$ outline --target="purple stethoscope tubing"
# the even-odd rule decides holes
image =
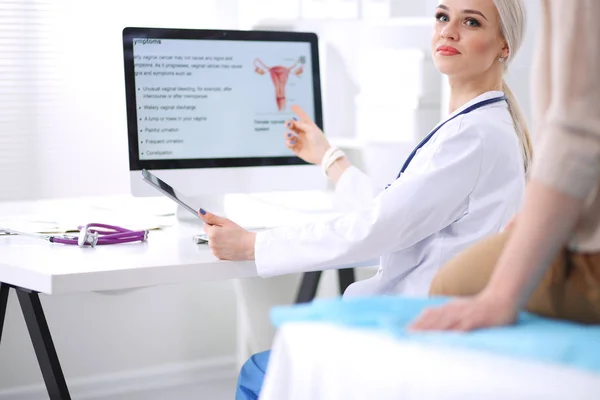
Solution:
[[[137,241],[145,241],[147,238],[147,231],[134,231],[117,226],[102,224],[89,224],[87,227],[89,233],[98,233],[98,245],[105,244],[113,244]],[[86,227],[79,226],[78,230],[86,229]],[[98,228],[109,229],[108,230],[91,229],[94,228]]]
[[[76,244],[81,245],[91,244],[92,246],[99,245],[105,245],[143,241],[147,239],[148,231],[134,231],[121,227],[105,224],[93,223],[85,226],[79,226],[80,234]]]
[[[27,234],[29,233],[6,230],[7,232],[39,238],[54,243],[69,245],[77,245],[81,247],[89,246],[93,247],[97,245],[106,245],[135,242],[136,241],[146,241],[148,236],[148,230],[141,230],[135,231],[120,227],[106,224],[91,223],[84,226],[79,226],[78,229],[80,231],[78,236],[60,235]]]

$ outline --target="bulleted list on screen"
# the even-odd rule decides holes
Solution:
[[[210,107],[202,107],[203,103],[210,101],[211,97],[219,96],[218,102],[234,90],[226,85],[204,85],[193,84],[203,80],[195,76],[201,70],[224,70],[232,71],[243,67],[232,63],[234,57],[222,57],[151,55],[135,57],[135,70],[136,82],[148,82],[137,87],[137,102],[139,148],[141,159],[170,158],[187,158],[186,144],[197,143],[196,138],[210,119],[207,112]]]

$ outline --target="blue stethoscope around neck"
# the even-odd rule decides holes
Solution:
[[[458,117],[469,113],[482,107],[492,104],[507,100],[507,96],[503,96],[494,98],[481,101],[472,105],[468,107],[439,124],[436,128],[432,131],[415,147],[406,160],[401,169],[396,179],[400,178],[400,177],[406,170],[417,153],[445,124]]]

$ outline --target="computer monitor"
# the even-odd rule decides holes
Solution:
[[[286,121],[294,116],[289,107],[295,103],[306,111],[319,127],[323,128],[318,43],[316,34],[296,32],[169,29],[128,27],[123,30],[123,38],[131,191],[134,196],[158,196],[158,192],[142,181],[141,170],[147,169],[189,197],[197,198],[199,204],[208,209],[221,211],[223,196],[230,193],[325,189],[327,182],[318,166],[310,165],[298,158],[285,145]]]

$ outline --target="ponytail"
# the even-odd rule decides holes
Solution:
[[[509,51],[508,58],[504,64],[505,71],[510,62],[516,55],[522,44],[525,32],[526,18],[525,0],[493,0],[499,14],[501,25],[501,32],[508,46]],[[520,144],[524,161],[525,172],[528,173],[532,161],[533,151],[532,144],[528,128],[523,114],[514,95],[504,80],[502,82],[502,90],[505,94],[508,100],[508,106]]]
[[[514,95],[505,81],[503,79],[502,86],[502,90],[505,94],[508,100],[507,101],[510,114],[512,118],[515,130],[520,143],[524,161],[525,173],[528,173],[532,161],[533,153],[533,148],[529,131],[522,111]]]

